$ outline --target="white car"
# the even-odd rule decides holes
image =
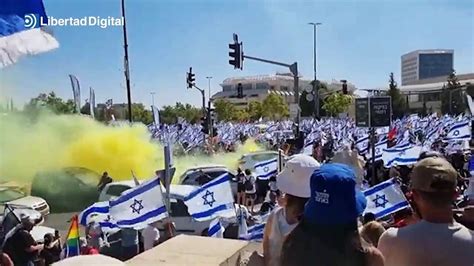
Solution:
[[[50,212],[50,208],[47,202],[43,199],[39,197],[31,196],[27,195],[22,191],[18,188],[12,187],[4,187],[0,186],[0,204],[8,204],[13,207],[24,208],[35,210],[39,212],[43,217],[47,216]]]
[[[180,176],[179,180],[179,184],[184,185],[199,186],[199,177],[201,177],[203,173],[208,175],[212,180],[224,174],[228,174],[231,181],[231,188],[234,198],[237,194],[237,180],[234,172],[222,165],[202,165],[200,166],[194,167],[187,170]]]
[[[170,213],[172,222],[175,224],[176,232],[180,234],[203,235],[207,235],[207,231],[210,221],[200,222],[194,220],[189,213],[187,207],[184,202],[184,198],[197,188],[197,186],[185,185],[170,185]],[[135,187],[134,181],[120,181],[118,182],[113,182],[106,185],[99,196],[99,201],[103,201],[112,200],[120,195],[127,190]],[[235,216],[234,211],[229,211],[229,215],[224,215],[229,217]],[[161,225],[157,225],[161,232],[164,232],[165,228]]]
[[[249,169],[253,172],[255,164],[259,163],[260,162],[278,158],[279,155],[277,151],[263,151],[261,152],[256,152],[242,155],[238,162],[238,166],[243,172],[247,169]]]

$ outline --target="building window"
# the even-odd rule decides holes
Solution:
[[[252,84],[242,84],[243,91],[244,90],[251,90],[252,88]]]
[[[249,96],[251,97],[258,97],[260,95],[256,94],[252,94],[252,95]]]
[[[440,93],[426,93],[428,94],[423,94],[421,95],[422,101],[426,102],[431,101],[439,101],[440,99]]]
[[[419,79],[422,79],[436,77],[449,75],[451,73],[453,66],[453,54],[421,54],[419,58]]]
[[[268,89],[270,87],[268,83],[256,83],[256,88],[257,90],[261,90]]]
[[[280,90],[284,91],[288,91],[288,87],[286,86],[282,86],[281,85]]]
[[[223,91],[231,91],[232,89],[232,85],[223,85],[222,88],[223,86]]]
[[[270,86],[270,90],[275,90],[275,86]]]

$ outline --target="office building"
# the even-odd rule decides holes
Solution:
[[[453,69],[453,60],[454,50],[444,49],[431,49],[429,50],[418,50],[402,55],[401,60],[401,77],[402,85],[409,85],[416,84],[420,80],[439,77],[449,75]]]

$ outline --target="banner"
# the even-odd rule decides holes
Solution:
[[[72,87],[76,113],[80,113],[81,106],[80,91],[80,87],[78,79],[73,75],[71,73],[69,76],[71,81],[71,85]]]
[[[90,114],[93,119],[95,118],[94,109],[95,111],[95,93],[91,86],[90,88],[89,104],[89,108]]]

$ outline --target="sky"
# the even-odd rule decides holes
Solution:
[[[474,2],[470,0],[443,1],[375,0],[335,0],[331,1],[289,0],[126,0],[126,15],[131,75],[132,100],[150,106],[152,101],[150,92],[155,92],[154,101],[157,106],[170,105],[178,101],[199,106],[201,102],[200,92],[186,89],[185,74],[191,66],[196,76],[197,85],[207,90],[208,84],[206,77],[211,76],[211,93],[219,92],[223,79],[230,77],[266,74],[287,71],[283,67],[245,60],[243,70],[235,70],[228,63],[228,45],[232,40],[232,34],[236,32],[243,43],[245,54],[288,63],[298,62],[299,70],[303,77],[309,79],[313,76],[313,28],[307,22],[321,22],[317,36],[317,73],[320,80],[345,79],[362,89],[385,87],[391,71],[400,82],[400,56],[412,50],[438,48],[454,49],[454,67],[458,73],[474,72]],[[0,102],[12,98],[16,106],[21,106],[31,98],[42,92],[54,91],[63,98],[73,98],[68,74],[75,74],[81,83],[83,104],[90,86],[95,89],[97,104],[111,98],[115,103],[126,102],[127,97],[123,72],[123,38],[122,27],[108,27],[104,29],[96,27],[50,26],[61,47],[46,53],[25,57],[15,64],[0,70]],[[57,18],[81,18],[85,16],[120,17],[120,0],[67,0],[43,0],[48,15]]]

